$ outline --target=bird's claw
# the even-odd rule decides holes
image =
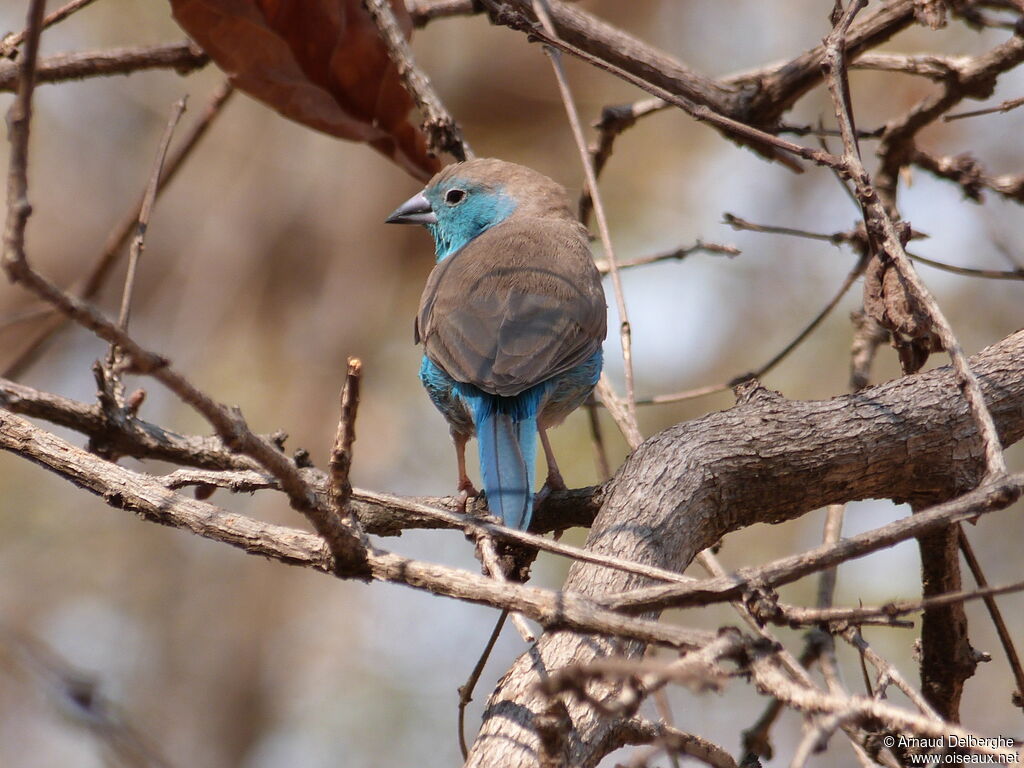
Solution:
[[[472,482],[467,479],[459,482],[457,498],[458,500],[458,511],[463,514],[466,514],[467,510],[468,501],[470,497],[478,497],[480,494],[473,485]]]

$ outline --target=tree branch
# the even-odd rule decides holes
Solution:
[[[209,61],[208,56],[191,43],[187,42],[128,48],[114,48],[105,50],[60,54],[38,61],[37,83],[53,83],[101,76],[124,75],[151,69],[173,69],[183,75],[204,67]],[[0,92],[16,90],[18,64],[0,59]]]
[[[793,402],[766,393],[732,409],[672,427],[647,440],[629,458],[611,482],[587,542],[587,549],[682,572],[694,556],[727,533],[755,522],[781,522],[825,505],[865,498],[912,499],[955,487],[981,449],[974,423],[949,367],[907,377],[824,402]],[[532,765],[538,748],[531,719],[547,705],[534,688],[545,673],[612,655],[637,658],[643,646],[557,632],[543,636],[534,651],[517,661],[488,702],[482,730],[470,754],[469,766]],[[1016,333],[971,360],[1004,444],[1009,445],[1024,436],[1024,332]],[[568,749],[572,764],[594,765],[616,726],[581,706],[569,708],[574,725]],[[605,600],[612,594],[629,594],[646,584],[642,578],[578,563],[572,566],[564,588]],[[1004,507],[1012,498],[997,487],[992,498],[988,487],[938,510],[935,526],[963,516],[971,516],[991,502]],[[832,565],[846,557],[833,555],[816,561],[804,574]],[[723,583],[718,596],[739,596],[743,589]],[[689,588],[671,586],[657,589],[682,592]],[[912,517],[905,524],[922,525]]]

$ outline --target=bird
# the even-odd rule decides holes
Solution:
[[[425,284],[414,325],[414,341],[424,347],[419,376],[433,404],[447,420],[456,451],[459,492],[463,511],[468,497],[479,495],[466,473],[465,448],[475,434],[488,509],[510,527],[526,531],[532,518],[537,436],[544,447],[548,473],[541,495],[565,488],[546,433],[586,400],[600,377],[603,361],[602,346],[607,330],[607,306],[599,272],[591,255],[587,230],[573,216],[567,191],[552,179],[525,166],[492,158],[477,158],[447,166],[386,219],[388,223],[423,224],[434,238],[436,263]]]

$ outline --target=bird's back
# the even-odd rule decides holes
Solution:
[[[515,215],[481,234],[435,267],[424,290],[416,323],[417,340],[423,342],[426,355],[457,381],[473,385],[486,393],[510,397],[585,362],[600,346],[606,331],[606,306],[599,273],[592,260],[585,230],[569,217],[528,217]]]

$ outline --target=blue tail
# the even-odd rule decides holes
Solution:
[[[532,397],[503,398],[491,395],[483,395],[470,399],[478,440],[481,471],[489,509],[509,527],[526,530],[531,522],[537,435],[536,416],[536,399]]]

